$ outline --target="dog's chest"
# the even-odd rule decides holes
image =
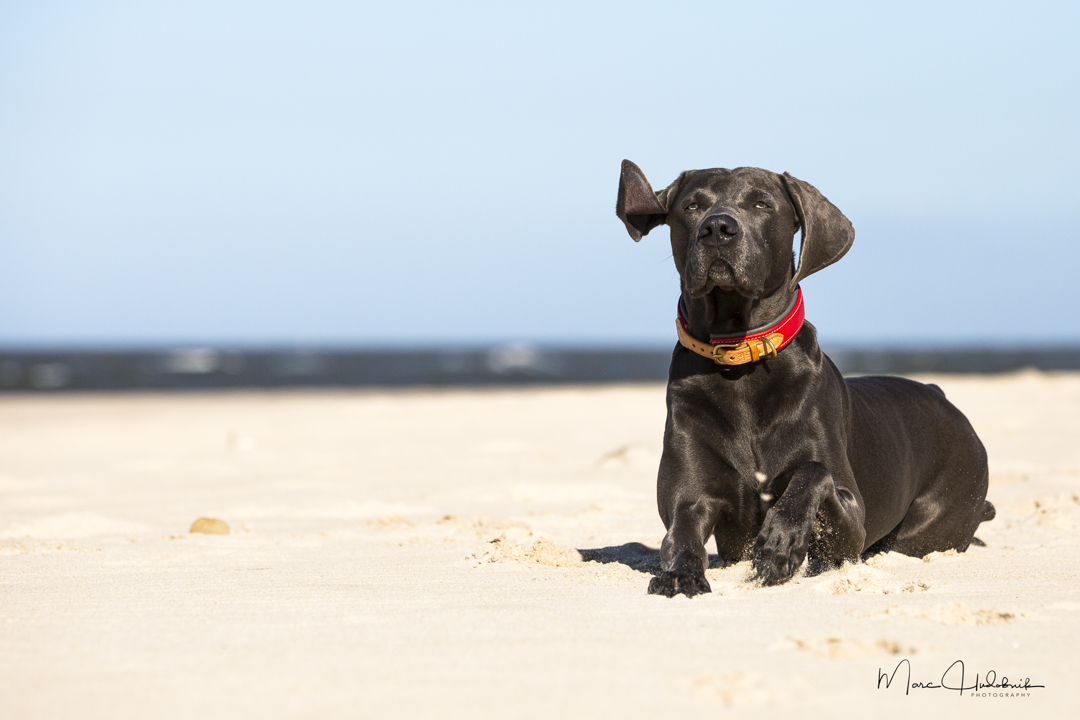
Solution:
[[[714,377],[706,380],[673,382],[669,389],[669,437],[675,440],[683,439],[697,447],[695,451],[710,455],[714,462],[706,462],[729,480],[737,478],[742,482],[764,475],[771,479],[794,469],[804,462],[822,455],[830,455],[840,430],[825,422],[812,397],[794,387],[771,383],[717,382]]]

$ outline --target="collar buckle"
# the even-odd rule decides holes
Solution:
[[[724,356],[727,352],[737,350],[744,343],[736,343],[734,344],[717,344],[712,346],[711,353],[712,360],[717,364],[724,365],[731,365]]]

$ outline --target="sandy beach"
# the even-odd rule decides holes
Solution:
[[[996,377],[931,377],[969,417],[990,453],[990,498],[999,512],[968,552],[914,558],[890,554],[769,589],[748,583],[748,563],[709,569],[712,595],[666,599],[645,593],[663,533],[653,497],[665,416],[663,385],[524,389],[165,394],[8,395],[0,398],[0,718],[290,718],[659,717],[722,714],[738,717],[953,717],[1071,716],[1080,650],[1080,374],[1021,373]],[[231,528],[227,535],[188,532],[197,517],[221,519]],[[1045,686],[971,689],[975,682],[1000,684]],[[877,680],[899,667],[891,686]]]

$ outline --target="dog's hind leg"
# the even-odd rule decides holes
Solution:
[[[916,499],[896,531],[895,539],[889,550],[915,557],[922,557],[932,552],[942,552],[952,550],[963,552],[969,548],[979,524],[993,518],[995,512],[993,506],[984,500],[962,508],[946,505],[933,495],[924,495]]]
[[[931,552],[954,550],[963,552],[967,550],[980,523],[992,520],[996,514],[994,506],[985,500],[989,474],[984,452],[981,445],[972,445],[970,453],[955,451],[947,463],[919,496],[915,498],[895,532],[896,537],[890,549],[910,556],[921,557]]]

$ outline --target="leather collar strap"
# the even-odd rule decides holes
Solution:
[[[740,365],[774,357],[796,337],[804,322],[804,309],[801,288],[797,288],[793,305],[777,323],[762,329],[756,329],[744,334],[711,336],[709,343],[700,342],[691,336],[682,309],[681,298],[678,306],[677,331],[680,343],[686,348],[721,365]]]

